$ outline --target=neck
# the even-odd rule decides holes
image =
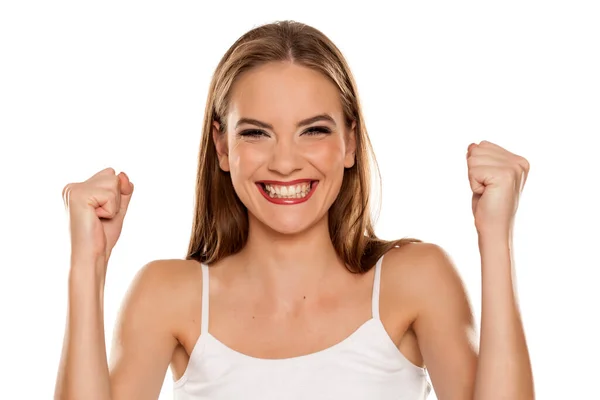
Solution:
[[[240,267],[244,270],[243,275],[267,293],[279,296],[290,297],[303,296],[316,293],[331,281],[329,278],[339,276],[345,269],[343,262],[338,256],[333,246],[329,233],[327,216],[305,231],[295,234],[282,234],[274,231],[250,216],[248,241],[243,250],[237,255]]]

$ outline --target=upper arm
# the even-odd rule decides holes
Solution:
[[[110,360],[110,370],[111,390],[113,399],[145,399],[158,398],[165,375],[177,342],[174,333],[173,305],[169,291],[172,290],[168,282],[172,274],[172,262],[165,260],[149,262],[137,274],[122,304],[115,327]]]
[[[438,246],[426,243],[416,243],[409,258],[414,265],[411,269],[415,275],[414,283],[418,286],[414,293],[418,293],[417,316],[412,326],[437,396],[440,400],[449,399],[462,399],[471,398],[473,394],[477,362],[477,341],[473,315],[464,285],[454,265],[446,253]]]

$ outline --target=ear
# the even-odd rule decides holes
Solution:
[[[222,170],[229,173],[228,145],[227,140],[227,136],[226,132],[221,132],[220,125],[217,121],[213,121],[212,130],[212,136],[213,140],[216,150],[219,162],[219,165]]]
[[[350,168],[355,165],[356,143],[356,121],[353,121],[350,129],[347,134],[346,143],[346,150],[344,164],[344,168]]]

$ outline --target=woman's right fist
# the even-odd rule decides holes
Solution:
[[[66,184],[63,190],[63,200],[68,211],[71,242],[71,260],[95,262],[101,260],[106,264],[121,233],[123,222],[134,188],[126,174],[122,172],[116,175],[114,168],[107,168],[97,173],[84,182]]]

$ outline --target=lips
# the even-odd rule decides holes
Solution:
[[[274,204],[283,205],[293,205],[302,203],[308,200],[312,195],[316,189],[319,181],[306,179],[300,179],[286,182],[276,181],[260,181],[255,184],[265,199]]]

